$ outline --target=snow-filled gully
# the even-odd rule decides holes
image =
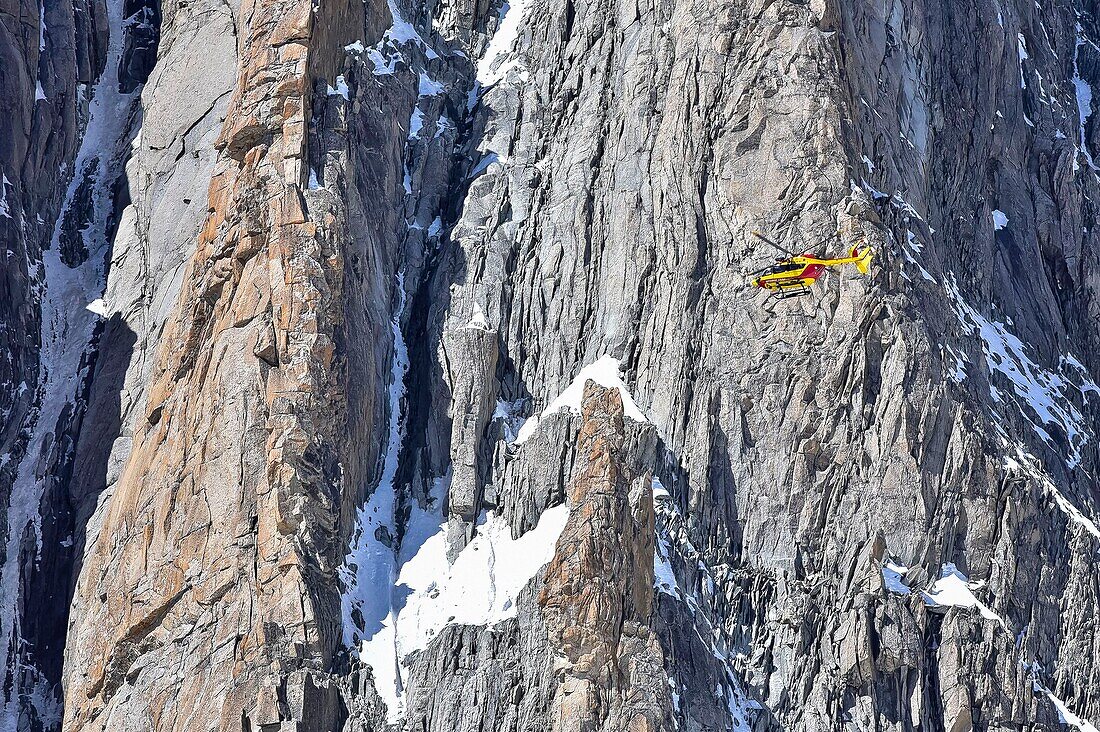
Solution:
[[[344,590],[341,596],[345,645],[360,650],[360,654],[373,668],[379,693],[385,698],[392,688],[394,697],[387,698],[391,719],[400,712],[396,700],[401,698],[402,688],[396,638],[396,613],[393,604],[398,568],[397,546],[386,543],[395,535],[398,497],[395,485],[399,455],[405,432],[405,379],[409,366],[408,350],[401,328],[401,319],[405,309],[406,297],[403,275],[399,275],[396,284],[397,302],[391,324],[394,351],[388,393],[388,429],[381,476],[369,499],[358,511],[358,522],[341,574]]]
[[[341,569],[344,642],[350,652],[372,668],[376,690],[386,704],[388,722],[395,723],[404,716],[407,668],[403,664],[410,653],[424,648],[448,625],[462,624],[491,626],[516,614],[517,595],[553,556],[554,547],[569,514],[565,505],[545,510],[536,527],[515,540],[503,518],[490,513],[481,516],[473,539],[456,556],[448,557],[446,519],[443,508],[450,481],[447,475],[435,480],[427,508],[420,505],[397,483],[398,460],[409,429],[405,382],[410,368],[410,353],[401,325],[405,316],[407,293],[403,276],[398,276],[397,301],[391,323],[394,348],[388,391],[388,427],[379,480],[359,511],[349,551]],[[388,1],[392,24],[377,44],[367,49],[360,41],[348,45],[345,50],[362,61],[376,79],[392,76],[401,62],[418,72],[418,99],[409,119],[403,186],[409,210],[419,211],[422,193],[412,181],[408,146],[420,140],[426,121],[422,100],[447,92],[445,86],[431,77],[418,55],[430,62],[449,52],[436,51],[393,0]],[[470,96],[475,102],[484,87],[500,80],[514,64],[512,52],[524,12],[522,5],[505,10],[501,23],[477,69]],[[347,99],[351,90],[341,77],[327,92]],[[438,214],[427,231],[429,237],[437,236],[443,226]],[[436,132],[455,123],[441,116],[436,123]],[[410,231],[422,228],[415,220],[408,224]],[[311,188],[320,186],[311,170]],[[399,516],[408,518],[398,527]]]
[[[493,626],[516,615],[519,594],[553,557],[556,543],[569,517],[568,507],[562,504],[545,510],[534,528],[515,539],[505,519],[491,511],[480,517],[474,538],[452,560],[448,556],[446,520],[442,510],[448,486],[447,476],[436,480],[428,509],[412,501],[400,543],[395,542],[396,521],[405,500],[395,484],[398,457],[405,435],[405,380],[409,367],[408,349],[399,324],[405,308],[404,282],[398,281],[399,300],[390,326],[395,340],[389,392],[389,429],[380,482],[358,514],[358,524],[341,574],[345,589],[342,599],[345,644],[365,663],[372,667],[378,693],[386,704],[388,722],[397,723],[405,713],[405,659],[413,652],[423,649],[449,625]],[[620,379],[618,361],[607,356],[581,370],[546,412],[578,407],[584,384],[589,379],[622,391],[630,419],[646,421]]]
[[[42,252],[43,276],[38,286],[41,310],[41,346],[38,390],[35,404],[25,425],[30,435],[25,455],[18,467],[8,506],[6,556],[10,558],[0,569],[0,656],[17,665],[14,669],[5,662],[0,694],[5,694],[0,707],[0,732],[15,732],[21,712],[32,710],[48,729],[60,725],[60,695],[34,667],[26,653],[30,649],[21,634],[21,563],[16,559],[21,555],[41,556],[42,542],[40,505],[49,476],[38,475],[43,457],[54,445],[54,431],[66,407],[77,399],[85,374],[81,372],[82,358],[90,345],[96,323],[101,316],[91,304],[103,297],[109,247],[107,230],[114,206],[112,189],[128,154],[134,132],[132,121],[138,93],[120,93],[118,69],[124,46],[124,0],[107,0],[107,18],[110,29],[105,69],[92,91],[87,126],[48,250]],[[62,261],[60,240],[66,213],[74,206],[85,175],[92,181],[90,223],[80,232],[88,259],[74,268]]]
[[[448,486],[446,477],[436,480],[429,508],[425,509],[412,500],[400,543],[397,539],[397,517],[406,500],[396,484],[398,457],[406,434],[405,381],[409,367],[409,351],[400,326],[406,303],[403,276],[397,282],[398,301],[391,323],[394,351],[388,395],[388,434],[379,482],[358,514],[358,523],[340,576],[344,585],[342,602],[344,642],[364,663],[372,667],[376,689],[386,705],[388,722],[397,723],[405,714],[405,657],[424,648],[448,625],[493,625],[515,615],[517,595],[552,558],[554,547],[569,515],[565,505],[545,510],[536,527],[515,540],[505,519],[490,512],[482,518],[472,541],[451,561],[447,555],[446,519],[442,510]]]
[[[705,562],[703,557],[687,537],[684,527],[684,519],[667,489],[659,478],[653,477],[652,489],[657,528],[657,536],[654,555],[654,582],[657,592],[683,604],[687,607],[693,631],[700,642],[722,666],[725,678],[715,690],[715,696],[724,701],[734,732],[748,732],[752,727],[753,721],[762,707],[746,693],[744,685],[734,665],[735,655],[727,646],[717,628],[721,624],[712,622],[714,589],[718,585],[714,569]],[[687,566],[697,566],[711,592],[700,595],[681,585],[673,569],[674,554]],[[678,707],[678,695],[674,693],[674,705]]]

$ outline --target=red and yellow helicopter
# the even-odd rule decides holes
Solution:
[[[809,293],[811,287],[828,268],[839,267],[848,264],[854,264],[860,273],[865,275],[869,273],[873,252],[870,247],[853,247],[848,257],[828,258],[811,253],[827,240],[820,242],[806,252],[800,255],[791,254],[759,232],[753,231],[753,235],[789,255],[770,266],[752,273],[751,285],[769,291],[779,298],[797,297]]]

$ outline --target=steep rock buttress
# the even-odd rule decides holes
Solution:
[[[42,583],[75,588],[64,654],[65,729],[630,730],[1045,729],[1100,720],[1098,603],[1096,286],[1093,87],[1100,81],[1100,35],[1093,5],[990,1],[972,4],[563,0],[492,3],[332,0],[203,1],[137,9],[160,23],[156,65],[142,90],[154,46],[151,20],[123,41],[120,5],[106,27],[101,9],[47,9],[44,40],[57,54],[35,52],[34,7],[4,15],[0,50],[15,63],[0,102],[20,125],[1,145],[0,223],[15,264],[4,268],[3,340],[0,486],[11,489],[4,585],[8,669],[37,668],[4,687],[22,729],[57,728],[58,706],[61,613],[37,630],[24,622]],[[788,249],[874,247],[877,265],[867,279],[846,271],[822,280],[810,297],[765,306],[745,274],[777,257],[750,234],[759,228]],[[91,82],[108,54],[114,119],[83,134],[67,78]],[[42,366],[54,362],[84,375],[64,383]],[[79,168],[62,198],[54,169]],[[30,658],[52,642],[51,663]],[[30,98],[38,77],[49,102]]]

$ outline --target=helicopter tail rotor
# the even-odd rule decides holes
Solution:
[[[850,257],[857,258],[855,264],[859,272],[865,275],[869,273],[874,251],[869,247],[853,247]]]

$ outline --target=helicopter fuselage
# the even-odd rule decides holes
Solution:
[[[837,258],[823,258],[808,254],[791,257],[777,262],[773,265],[754,274],[751,284],[756,287],[768,290],[781,295],[794,295],[806,293],[827,268],[840,266],[853,263],[861,273],[868,274],[872,254],[870,248],[853,248],[849,256]]]

